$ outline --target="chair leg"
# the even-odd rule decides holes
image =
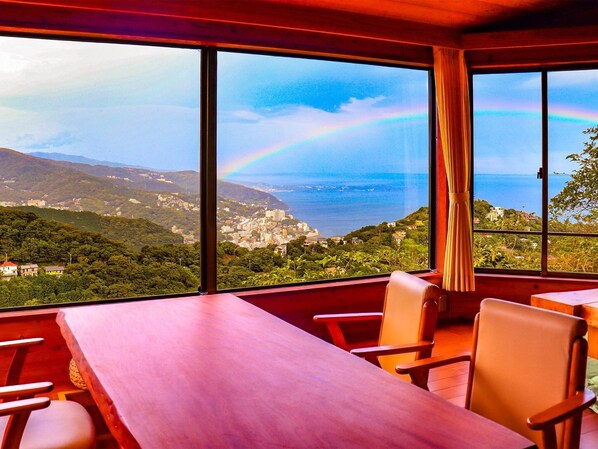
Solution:
[[[563,449],[579,449],[581,432],[582,419],[582,415],[571,418],[565,422],[564,426],[563,445]]]
[[[429,369],[422,369],[420,370],[415,370],[409,373],[411,379],[411,383],[429,392],[428,381],[429,373]]]
[[[542,449],[557,449],[557,443],[555,427],[551,426],[542,431]]]

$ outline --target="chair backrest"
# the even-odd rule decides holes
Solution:
[[[587,331],[587,323],[581,318],[523,305],[495,299],[485,299],[476,318],[472,357],[466,402],[466,407],[521,434],[540,445],[541,441],[541,432],[530,430],[525,422],[527,418],[569,397],[577,390],[583,390],[587,348],[587,344],[583,338]],[[557,439],[561,448],[565,432],[570,439],[571,430],[564,431],[562,424],[557,429]],[[569,422],[567,426],[571,427],[577,424]]]
[[[401,271],[396,271],[391,274],[386,290],[382,322],[379,337],[379,345],[414,344],[423,340],[432,341],[434,337],[440,288],[420,278]],[[378,357],[379,363],[382,368],[396,375],[395,368],[397,364],[413,361],[430,355],[430,350]]]

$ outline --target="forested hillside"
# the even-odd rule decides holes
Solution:
[[[19,276],[0,283],[0,307],[56,303],[171,294],[197,291],[199,284],[199,244],[152,244],[136,249],[127,243],[112,241],[99,233],[82,231],[71,225],[46,220],[33,213],[19,210],[0,208],[0,251],[9,260],[19,265],[35,263],[42,267],[50,265],[65,265],[65,272],[61,277],[44,274],[42,269],[38,276],[24,277]],[[326,240],[313,243],[302,237],[287,244],[287,255],[278,254],[276,245],[250,250],[229,242],[219,242],[218,247],[218,288],[226,289],[290,283],[384,273],[397,269],[425,269],[428,263],[428,208],[421,209],[396,223],[365,227],[346,236],[340,241]],[[133,227],[137,220],[121,219],[124,227],[129,221]]]
[[[199,283],[199,245],[169,244],[146,246],[137,251],[123,243],[110,240],[98,233],[80,231],[73,226],[47,221],[30,212],[11,210],[0,210],[0,251],[6,258],[19,265],[33,263],[38,264],[42,269],[38,276],[24,277],[18,276],[8,281],[0,282],[0,307],[41,304],[165,294],[197,291]],[[58,276],[43,274],[43,267],[50,265],[62,265],[66,267],[64,275]]]
[[[168,230],[146,219],[128,219],[120,217],[103,216],[90,212],[74,212],[49,208],[40,208],[31,206],[13,207],[12,209],[32,213],[45,220],[72,225],[80,231],[98,233],[110,240],[121,242],[126,242],[128,246],[139,249],[147,245],[170,244],[183,244],[183,237]]]

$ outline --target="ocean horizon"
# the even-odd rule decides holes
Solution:
[[[289,207],[288,213],[316,229],[324,237],[342,236],[365,226],[395,221],[404,217],[427,205],[429,194],[427,174],[393,173],[326,175],[294,174],[237,175],[226,180],[269,192],[286,203]],[[533,175],[493,174],[479,174],[474,177],[474,199],[483,199],[495,206],[520,210],[541,216],[541,181]],[[549,182],[549,198],[561,192],[570,175],[550,175]]]

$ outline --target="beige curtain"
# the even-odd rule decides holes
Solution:
[[[472,242],[473,237],[470,198],[470,129],[469,80],[463,51],[445,48],[434,48],[434,64],[440,138],[447,175],[449,198],[448,226],[443,279],[443,288],[450,291],[471,291],[475,290],[472,254]]]

